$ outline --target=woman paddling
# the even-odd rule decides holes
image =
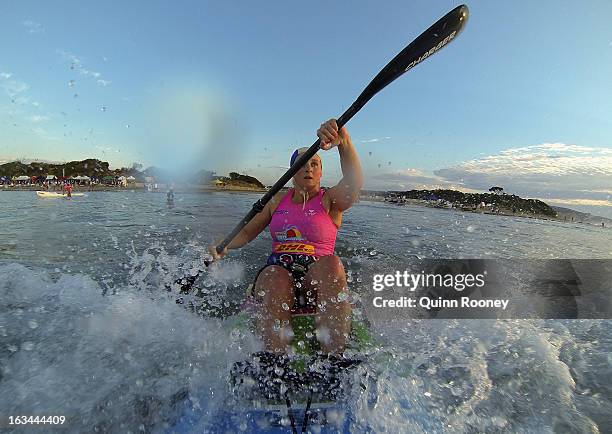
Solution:
[[[228,249],[239,249],[255,238],[269,225],[273,242],[272,253],[256,278],[254,294],[261,307],[258,317],[258,326],[262,333],[266,350],[278,353],[285,352],[292,338],[291,314],[315,309],[317,337],[324,353],[339,353],[344,350],[350,327],[351,308],[349,303],[345,271],[340,258],[334,254],[337,231],[341,224],[343,211],[351,207],[358,197],[363,184],[363,177],[359,159],[346,128],[338,129],[336,121],[332,119],[321,125],[317,132],[323,151],[338,147],[343,177],[337,185],[327,190],[321,189],[322,165],[319,155],[313,156],[293,177],[293,188],[285,193],[278,193],[267,203],[262,212],[256,215],[229,244],[221,254],[217,253],[216,246],[210,246],[209,251],[215,260],[225,255]],[[295,151],[291,157],[291,164],[309,148],[302,148]]]

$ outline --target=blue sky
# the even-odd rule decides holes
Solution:
[[[61,161],[93,157],[109,161],[115,167],[138,163],[188,170],[195,168],[247,172],[270,184],[285,171],[291,149],[312,144],[317,126],[326,118],[339,116],[385,64],[421,32],[460,2],[451,1],[225,2],[144,2],[25,1],[0,3],[0,162],[19,158]],[[463,34],[449,46],[397,80],[368,103],[348,126],[363,162],[367,189],[400,189],[445,187],[482,191],[495,183],[512,193],[612,216],[612,26],[608,25],[612,10],[610,1],[591,1],[584,4],[566,1],[508,2],[470,1],[470,20]],[[337,154],[323,153],[325,183],[331,184],[339,178]]]

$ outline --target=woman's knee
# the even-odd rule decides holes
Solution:
[[[314,274],[321,279],[325,280],[329,279],[344,280],[345,276],[345,271],[342,262],[338,256],[332,255],[327,256],[323,256],[313,265],[312,270]]]
[[[288,299],[292,296],[293,280],[289,273],[283,268],[279,266],[273,265],[265,268],[258,276],[255,286],[255,296],[265,301],[273,299],[276,300],[284,300]]]

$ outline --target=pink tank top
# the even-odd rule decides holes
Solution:
[[[287,253],[320,256],[333,255],[337,233],[338,229],[325,209],[322,203],[324,190],[320,189],[319,193],[305,203],[292,203],[294,189],[290,189],[285,195],[274,212],[269,227],[273,242],[272,245],[273,253]]]

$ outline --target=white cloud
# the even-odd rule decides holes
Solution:
[[[0,88],[4,89],[5,93],[12,99],[29,89],[29,85],[21,80],[11,79],[13,74],[7,73],[0,73]]]
[[[49,116],[37,115],[33,115],[28,119],[33,123],[37,123],[44,122],[50,120],[50,118]]]
[[[388,137],[376,138],[363,140],[359,140],[360,143],[374,143],[379,142],[383,140],[388,140],[392,138],[390,137],[386,136]]]
[[[612,196],[612,190],[606,189],[602,189],[604,190],[579,190],[581,191],[593,193],[604,193],[608,195]]]
[[[440,177],[426,174],[422,170],[413,168],[407,168],[403,169],[381,173],[368,177],[366,181],[366,189],[385,190],[400,190],[423,189],[431,190],[438,189],[448,189],[457,190],[465,192],[474,192],[476,191],[462,185],[461,183],[448,181]]]
[[[22,22],[22,24],[30,34],[43,33],[45,32],[45,29],[41,24],[31,20],[26,20]]]
[[[102,144],[100,145],[96,145],[94,148],[102,152],[102,154],[111,153],[117,153],[121,152],[119,148],[113,145],[109,144]]]
[[[509,149],[490,156],[465,162],[455,167],[457,170],[473,173],[505,175],[532,174],[565,175],[569,173],[590,174],[600,173],[612,176],[612,149],[587,147],[557,143],[546,143],[539,145]]]
[[[608,200],[584,199],[575,199],[553,198],[546,198],[545,201],[549,203],[573,206],[601,206],[612,207],[612,201]]]
[[[40,127],[37,127],[32,129],[33,132],[41,136],[45,136],[49,133],[46,130]]]
[[[410,176],[414,177],[419,176],[425,176],[423,171],[419,169],[411,168],[404,168],[406,169],[401,169],[395,172],[396,173],[402,175]]]
[[[285,170],[285,171],[289,169],[289,166],[266,166],[267,168],[276,169]]]
[[[508,149],[493,155],[467,161],[454,166],[437,170],[433,173],[449,182],[460,182],[466,187],[485,190],[494,185],[502,186],[507,192],[526,197],[539,197],[545,200],[584,200],[605,201],[609,200],[609,189],[612,184],[612,148],[590,147],[557,143],[545,143],[538,145]]]
[[[96,80],[97,84],[104,86],[110,85],[111,81],[106,80],[102,79],[102,73],[89,69],[84,66],[81,58],[74,54],[70,52],[63,50],[58,50],[58,52],[64,61],[70,62],[70,69],[77,71],[81,75],[86,77],[90,77]]]
[[[83,68],[78,71],[83,75],[92,77],[98,80],[101,75],[99,72],[93,71],[86,69]]]

